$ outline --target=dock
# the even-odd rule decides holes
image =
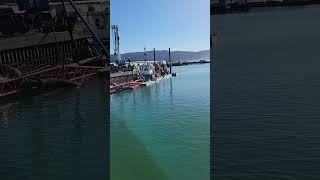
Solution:
[[[101,36],[101,33],[108,34],[109,28],[109,20],[103,25],[103,29],[99,26],[93,28],[96,22],[92,22],[110,15],[108,13],[90,12],[92,16],[86,16],[87,20],[93,17],[97,19],[87,22],[81,14],[87,11],[90,3],[81,2],[80,6],[69,4],[68,11],[73,11],[80,19],[73,30],[56,31],[48,32],[42,32],[35,29],[30,30],[26,33],[15,33],[9,36],[5,36],[0,33],[0,97],[3,97],[16,94],[28,89],[37,89],[48,85],[52,85],[58,87],[58,85],[65,86],[65,85],[78,86],[83,84],[99,76],[108,77],[110,70],[109,63],[110,59],[109,54],[109,43],[110,39],[109,36]],[[108,11],[109,5],[104,9],[101,11]],[[96,4],[97,7],[101,9],[103,7]]]
[[[135,68],[133,71],[119,72],[111,73],[110,76],[110,82],[113,83],[126,82],[131,81],[137,79],[137,71]]]

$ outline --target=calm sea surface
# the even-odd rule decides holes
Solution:
[[[217,33],[217,47],[214,51],[212,83],[213,92],[212,96],[213,114],[213,179],[320,179],[320,45],[320,6],[315,6],[301,8],[282,8],[270,11],[235,14],[223,16],[211,16],[211,31]]]
[[[109,150],[108,145],[108,95],[105,90],[105,83],[98,80],[89,83],[80,88],[62,89],[49,92],[34,96],[26,96],[23,98],[5,105],[1,100],[0,113],[0,180],[72,180],[107,179],[109,170],[108,161]]]
[[[144,87],[135,91],[122,92],[111,97],[111,171],[111,179],[114,180],[177,180],[209,180],[210,124],[209,112],[210,108],[210,79],[209,77],[210,67],[209,63],[204,65],[196,65],[173,67],[173,71],[179,73],[177,77],[161,81],[153,86],[148,87]]]

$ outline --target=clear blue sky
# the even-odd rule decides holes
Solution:
[[[111,25],[115,24],[119,25],[120,31],[120,39],[121,53],[134,52],[143,51],[144,46],[146,46],[147,50],[153,50],[154,47],[158,50],[165,50],[170,47],[173,50],[182,50],[191,51],[208,50],[210,47],[210,4],[209,0],[110,0],[110,13]],[[113,44],[111,47],[113,53]],[[111,38],[111,43],[113,42]]]

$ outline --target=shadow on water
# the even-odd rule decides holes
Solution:
[[[151,153],[147,150],[145,146],[133,132],[129,130],[127,126],[124,121],[122,121],[117,123],[115,129],[121,132],[116,132],[111,134],[111,180],[123,180],[127,179],[136,180],[163,180],[167,179],[164,173],[160,167],[156,163],[152,158]],[[130,149],[130,151],[127,150]]]
[[[108,137],[109,127],[107,122],[108,110],[108,94],[105,93],[104,82],[97,81],[93,81],[89,84],[78,88],[59,90],[55,90],[33,96],[26,96],[18,101],[4,105],[0,105],[0,179],[18,179],[35,180],[46,179],[50,180],[59,179],[75,179],[79,180],[84,179],[105,179],[109,173],[108,159],[109,149]],[[3,125],[6,121],[7,125]]]

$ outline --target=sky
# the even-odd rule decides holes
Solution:
[[[149,50],[157,49],[155,50],[166,50],[169,48],[174,51],[178,50],[185,51],[192,51],[209,50],[210,46],[210,0],[110,0],[110,17],[111,25],[118,25],[120,33],[120,53],[139,52],[143,51],[145,46]],[[111,33],[111,44],[113,43],[112,35]],[[115,46],[111,45],[112,52],[114,47]]]

